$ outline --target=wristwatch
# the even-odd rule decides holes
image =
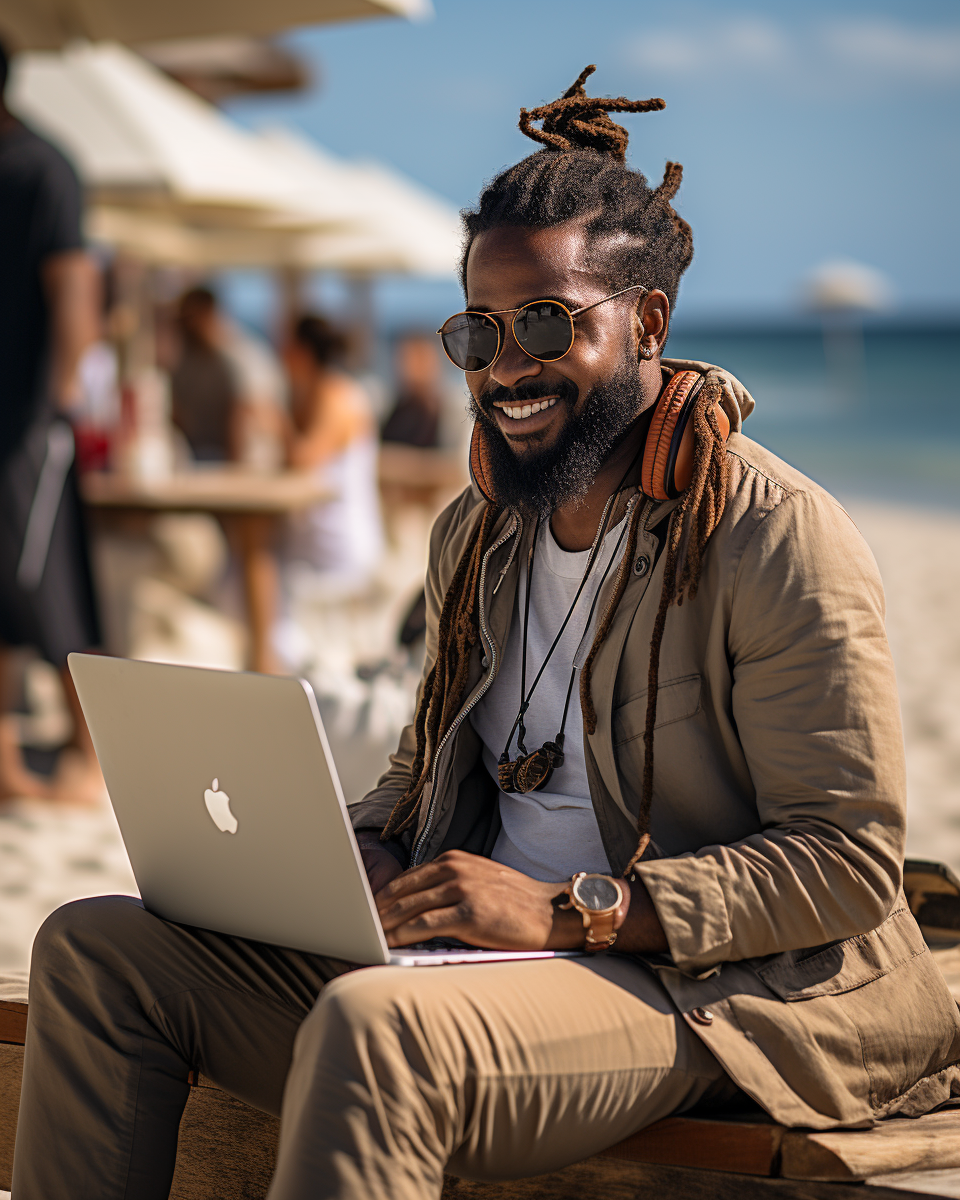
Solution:
[[[586,931],[586,949],[594,952],[612,947],[617,937],[617,915],[625,897],[623,885],[616,879],[602,874],[579,872],[573,875],[571,882],[565,890],[570,900],[558,906],[563,909],[574,908],[581,913]]]

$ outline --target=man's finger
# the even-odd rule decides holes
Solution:
[[[413,944],[436,937],[454,937],[469,944],[480,944],[471,934],[469,926],[464,924],[462,912],[458,906],[426,911],[425,912],[386,933],[386,940],[389,947],[400,947]]]
[[[382,900],[392,900],[426,890],[438,884],[453,878],[455,873],[451,865],[434,861],[406,871],[391,881],[376,894],[375,899],[379,909]]]
[[[448,881],[433,888],[410,895],[392,899],[385,899],[383,903],[378,905],[381,923],[385,931],[396,928],[423,913],[435,910],[443,910],[452,906],[461,905],[463,901],[463,892],[455,883]]]

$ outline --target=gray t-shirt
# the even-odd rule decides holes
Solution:
[[[590,577],[568,625],[534,693],[525,718],[527,751],[532,752],[558,734],[572,666],[577,666],[565,731],[564,763],[550,778],[544,790],[522,794],[499,793],[503,827],[492,854],[493,859],[541,881],[567,880],[575,871],[610,872],[591,800],[584,761],[582,716],[579,695],[579,671],[592,643],[599,612],[594,612],[589,631],[585,627],[595,594],[611,558],[623,556],[625,523],[624,519],[607,533]],[[527,689],[531,686],[568,611],[582,579],[590,552],[563,552],[546,522],[542,523],[535,553],[527,642]],[[519,708],[523,619],[527,579],[525,562],[521,567],[515,611],[498,676],[487,693],[471,712],[470,720],[484,744],[483,763],[496,780],[498,761]],[[515,735],[509,751],[511,760],[518,755]]]

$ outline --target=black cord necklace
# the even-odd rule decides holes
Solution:
[[[624,473],[617,488],[606,504],[587,562],[583,577],[571,604],[528,692],[526,688],[526,668],[530,598],[532,590],[534,561],[541,522],[539,516],[535,527],[528,564],[523,618],[520,705],[498,763],[498,781],[500,789],[507,793],[526,793],[542,789],[554,771],[563,765],[565,728],[577,667],[572,665],[559,732],[553,741],[547,741],[537,750],[531,753],[526,750],[524,717],[539,682],[570,621],[600,553],[609,520],[619,501],[623,484],[639,458],[642,447]],[[617,559],[629,522],[625,516],[624,526],[594,594],[584,630],[585,635],[589,630],[600,594],[611,569]],[[516,731],[518,756],[511,761],[508,751]]]

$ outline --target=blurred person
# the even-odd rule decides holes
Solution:
[[[77,462],[80,472],[105,470],[110,466],[111,450],[121,418],[120,364],[115,340],[111,335],[113,300],[106,273],[102,273],[100,317],[96,340],[87,346],[78,364],[76,380],[77,399],[71,410],[71,418],[77,449]]]
[[[177,315],[183,347],[171,375],[173,421],[183,433],[197,461],[238,461],[257,469],[270,470],[282,466],[284,390],[282,372],[271,350],[264,342],[223,315],[215,295],[209,288],[197,287],[186,292],[180,299]]]
[[[465,374],[475,417],[471,483],[436,521],[427,576],[427,653],[417,710],[377,787],[349,810],[389,947],[440,937],[502,950],[580,950],[582,958],[413,969],[350,970],[347,963],[163,921],[127,898],[97,898],[53,913],[36,940],[12,1194],[68,1200],[78,1183],[105,1200],[168,1195],[191,1068],[282,1119],[270,1200],[439,1200],[446,1173],[487,1182],[548,1173],[587,1157],[671,1114],[758,1104],[777,1124],[820,1130],[930,1113],[960,1092],[960,1014],[904,897],[905,780],[899,706],[876,563],[846,512],[824,490],[741,432],[755,400],[724,368],[664,356],[680,281],[693,256],[693,232],[673,206],[682,168],[670,162],[659,185],[626,165],[627,132],[609,113],[657,111],[664,101],[587,96],[588,67],[560,99],[520,116],[538,150],[492,179],[465,218],[463,309],[444,324],[444,348]]]
[[[63,155],[14,116],[2,100],[8,72],[9,56],[0,45],[0,672],[11,671],[12,658],[2,647],[30,645],[60,670],[74,720],[77,756],[63,755],[51,782],[26,769],[11,721],[0,716],[0,799],[19,795],[84,798],[102,794],[102,778],[65,661],[69,652],[98,646],[100,631],[75,470],[75,442],[66,415],[78,400],[78,364],[97,332],[98,282],[96,267],[83,246],[81,188],[75,172]]]
[[[178,321],[182,342],[179,358],[171,374],[172,418],[185,437],[197,461],[224,461],[230,457],[231,431],[239,395],[238,380],[220,346],[220,324],[215,294],[207,288],[193,288],[181,297],[178,308]]]
[[[382,428],[381,437],[384,442],[394,442],[426,448],[434,448],[440,445],[440,428],[445,398],[443,383],[443,365],[434,336],[417,332],[399,337],[395,351],[397,396],[394,406]]]
[[[312,575],[318,588],[328,594],[357,592],[367,585],[380,560],[383,544],[377,475],[377,443],[376,428],[365,391],[337,365],[345,350],[344,336],[320,316],[307,315],[297,321],[284,355],[291,391],[291,409],[288,440],[288,463],[293,469],[315,471],[331,492],[331,498],[288,519],[283,557],[294,578]]]

